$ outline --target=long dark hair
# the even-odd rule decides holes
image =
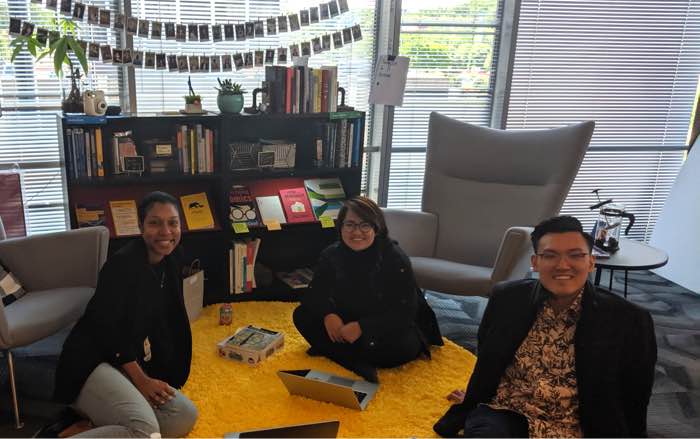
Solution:
[[[337,229],[340,234],[342,225],[350,209],[361,219],[365,222],[371,224],[377,237],[382,238],[386,238],[388,234],[385,218],[381,209],[372,199],[362,196],[355,196],[345,201],[339,212],[337,220]]]

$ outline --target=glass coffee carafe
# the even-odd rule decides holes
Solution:
[[[597,207],[600,207],[598,218],[595,225],[594,232],[594,242],[595,246],[607,252],[612,253],[619,249],[620,232],[622,228],[623,219],[627,218],[629,221],[624,233],[627,236],[635,221],[635,215],[625,211],[625,206],[620,203],[613,203],[611,199],[605,203]]]

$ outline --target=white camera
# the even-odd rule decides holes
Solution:
[[[83,95],[83,101],[84,113],[87,115],[96,116],[100,116],[105,114],[107,108],[107,104],[105,100],[105,96],[103,91],[99,90],[91,91],[87,90]]]

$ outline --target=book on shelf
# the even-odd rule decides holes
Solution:
[[[105,225],[105,207],[101,204],[77,204],[75,207],[76,219],[78,228],[91,227]]]
[[[278,278],[288,286],[293,289],[307,288],[310,284],[313,278],[313,271],[309,268],[300,268],[289,272],[279,272],[275,273]]]
[[[249,227],[256,227],[261,225],[259,214],[254,199],[251,194],[248,187],[244,185],[233,185],[230,190],[229,195],[229,218],[232,225],[235,223],[244,223]]]
[[[304,181],[306,189],[315,216],[318,220],[323,216],[330,217],[336,219],[346,197],[341,181],[337,176],[330,178],[324,178],[308,179]]]
[[[254,271],[255,264],[261,242],[259,237],[254,239],[236,240],[232,242],[232,247],[229,251],[229,294],[238,294],[250,292],[257,287]]]
[[[138,221],[137,209],[135,200],[116,200],[112,201],[109,201],[110,210],[114,227],[115,236],[121,237],[124,236],[132,236],[141,234]]]
[[[202,230],[213,229],[215,225],[207,194],[204,192],[198,193],[180,196],[180,200],[188,229],[191,230]]]
[[[66,169],[68,177],[77,179],[83,177],[104,177],[104,160],[101,128],[79,127],[81,128],[66,128],[64,137],[66,144],[65,153]]]
[[[306,66],[266,66],[265,73],[265,80],[268,85],[268,94],[270,103],[269,108],[271,113],[286,113],[291,114],[308,113],[335,112],[337,109],[338,83],[337,66],[324,66],[319,69]]]
[[[312,222],[316,220],[311,207],[305,188],[300,187],[298,188],[281,189],[279,192],[281,202],[286,216],[287,222],[291,223]]]
[[[257,197],[256,199],[262,222],[265,224],[276,221],[280,224],[286,223],[286,220],[279,196],[275,195],[267,196]]]

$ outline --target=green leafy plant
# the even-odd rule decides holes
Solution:
[[[201,96],[195,93],[192,86],[191,81],[191,77],[188,76],[188,82],[189,94],[185,96],[184,97],[186,104],[192,104],[201,103]]]
[[[68,55],[72,51],[80,64],[84,72],[88,73],[88,65],[85,52],[76,39],[78,24],[71,20],[63,18],[58,22],[58,26],[61,36],[57,39],[51,42],[48,49],[43,49],[35,36],[18,36],[9,44],[12,48],[11,62],[13,62],[22,50],[25,49],[38,61],[51,54],[53,58],[54,71],[59,77],[63,75],[63,65],[69,67],[69,72],[73,71],[73,62]]]
[[[245,91],[239,83],[234,83],[229,79],[225,79],[223,82],[220,78],[216,78],[221,88],[215,87],[219,92],[220,95],[241,95],[245,93]]]

